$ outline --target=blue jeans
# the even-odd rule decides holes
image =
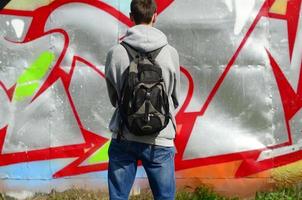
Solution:
[[[138,159],[139,161],[140,159],[148,177],[149,183],[155,200],[174,200],[175,196],[175,170],[174,165],[175,147],[166,147],[141,143],[137,142],[122,140],[118,143],[116,139],[112,139],[109,148],[109,158],[108,177],[108,181],[110,200],[127,200],[136,175]]]

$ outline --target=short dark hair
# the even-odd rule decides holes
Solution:
[[[151,22],[153,16],[157,9],[157,6],[154,0],[132,0],[131,5],[131,13],[133,17],[136,24],[147,23],[147,24]]]

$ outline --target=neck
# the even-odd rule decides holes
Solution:
[[[149,23],[145,23],[135,24],[138,25],[144,25],[152,27],[153,25],[153,23],[151,22]]]

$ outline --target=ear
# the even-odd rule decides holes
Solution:
[[[129,13],[130,19],[133,23],[134,21],[134,19],[132,13],[131,12]]]
[[[155,23],[157,20],[157,13],[154,13],[152,20],[152,23]]]

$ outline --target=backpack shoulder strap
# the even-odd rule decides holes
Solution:
[[[136,82],[136,77],[135,79],[137,72],[138,74],[138,62],[140,53],[133,48],[133,47],[128,44],[124,42],[119,43],[127,50],[128,54],[130,57],[130,62],[128,74],[128,81],[130,89],[134,86]]]
[[[125,48],[132,59],[133,59],[138,55],[140,54],[133,48],[133,47],[128,44],[124,42],[119,43]]]

